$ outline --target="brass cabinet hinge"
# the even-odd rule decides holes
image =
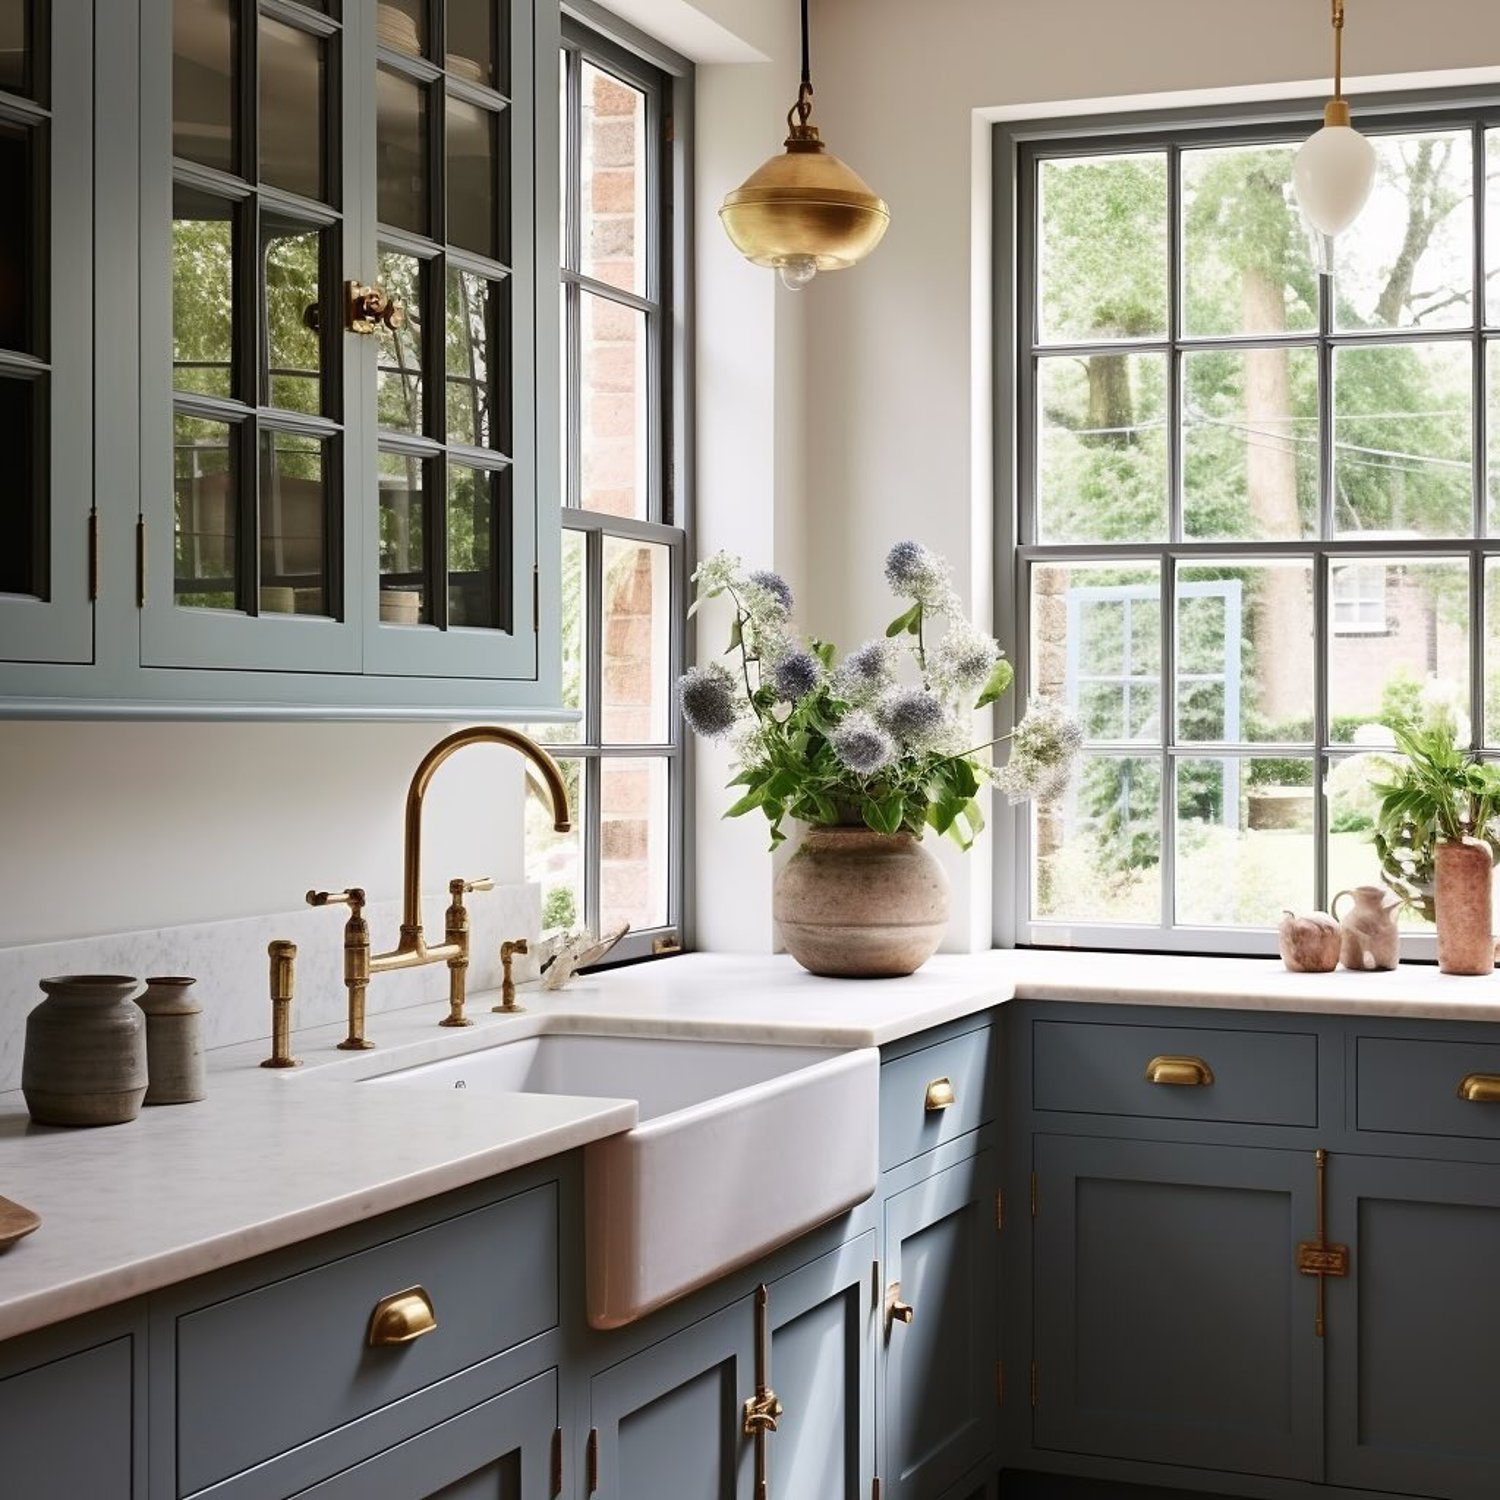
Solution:
[[[561,1427],[556,1427],[553,1434],[551,1456],[551,1495],[555,1497],[563,1493],[564,1435]]]
[[[599,1446],[597,1429],[591,1427],[587,1441],[585,1462],[586,1472],[586,1493],[591,1494],[597,1491],[599,1482]]]
[[[1005,1382],[1004,1361],[997,1360],[995,1370],[995,1383],[996,1405],[1003,1408],[1005,1398]]]
[[[1038,1176],[1034,1171],[1030,1178],[1030,1213],[1033,1220],[1038,1216]]]
[[[100,589],[100,541],[99,518],[97,508],[92,508],[89,513],[88,524],[88,597],[90,601],[97,601]]]
[[[1039,1405],[1039,1373],[1037,1361],[1033,1360],[1030,1365],[1030,1404],[1034,1409]]]
[[[143,514],[138,519],[136,533],[136,600],[138,608],[144,608],[147,596],[146,585],[146,521]]]

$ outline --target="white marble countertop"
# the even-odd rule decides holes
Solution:
[[[1500,1022],[1500,979],[1448,978],[1423,965],[1384,974],[1292,975],[1274,960],[1188,958],[1030,951],[939,957],[908,979],[868,982],[815,979],[786,958],[694,954],[579,980],[558,996],[524,992],[528,1013],[515,1018],[490,1015],[491,995],[472,996],[473,1029],[437,1029],[444,1002],[371,1017],[372,1053],[337,1052],[341,1026],[298,1032],[294,1045],[305,1066],[288,1072],[262,1071],[263,1041],[211,1053],[209,1099],[197,1105],[150,1108],[129,1126],[73,1131],[32,1127],[19,1093],[0,1095],[0,1192],[40,1213],[43,1226],[0,1258],[0,1339],[8,1338],[566,1151],[634,1125],[635,1101],[360,1089],[360,1077],[406,1065],[544,1031],[691,1036],[838,1047],[882,1045],[1016,998],[1093,1001]]]

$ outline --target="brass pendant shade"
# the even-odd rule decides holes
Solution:
[[[826,149],[812,120],[813,91],[809,75],[807,5],[802,10],[803,73],[797,99],[788,115],[788,132],[783,153],[764,162],[741,186],[726,196],[719,215],[733,244],[751,263],[777,269],[786,285],[794,289],[805,286],[817,272],[850,268],[866,257],[880,242],[890,222],[889,207],[850,167]]]

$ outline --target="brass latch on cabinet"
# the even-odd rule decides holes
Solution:
[[[1315,1332],[1320,1339],[1325,1333],[1325,1285],[1328,1277],[1345,1278],[1349,1275],[1350,1253],[1346,1245],[1328,1242],[1326,1231],[1326,1180],[1328,1153],[1325,1148],[1318,1148],[1315,1154],[1316,1178],[1316,1240],[1298,1243],[1297,1252],[1297,1268],[1300,1274],[1317,1278],[1315,1317]]]
[[[345,283],[345,318],[347,330],[360,335],[374,334],[381,323],[394,330],[404,327],[406,316],[404,309],[380,285],[364,285],[354,280]]]
[[[744,1402],[742,1428],[744,1436],[753,1441],[754,1486],[752,1492],[755,1500],[769,1500],[769,1436],[776,1432],[784,1409],[770,1382],[771,1340],[768,1287],[762,1283],[755,1291],[755,1394]]]

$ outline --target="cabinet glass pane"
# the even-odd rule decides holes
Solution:
[[[649,459],[646,314],[594,294],[580,293],[580,427],[581,503],[585,508],[618,516],[647,519],[649,503],[647,467]]]
[[[450,96],[446,106],[447,242],[495,259],[502,255],[498,232],[497,191],[503,192],[498,158],[499,116],[490,111]]]
[[[606,536],[603,541],[602,737],[605,742],[630,744],[663,743],[668,739],[668,707],[671,691],[671,590],[670,551],[666,546]]]
[[[647,205],[646,94],[586,61],[582,65],[581,172],[582,272],[595,279],[645,296],[646,290],[646,211]]]
[[[378,46],[412,56],[424,55],[429,29],[427,0],[381,0],[375,9]]]
[[[495,0],[446,0],[446,68],[455,76],[472,82],[505,89],[505,79],[496,66],[496,11],[504,21],[508,6]]]
[[[668,763],[664,757],[613,757],[600,760],[600,928],[605,932],[625,921],[636,931],[664,926],[668,920],[668,852],[671,833]]]
[[[498,628],[502,627],[496,557],[496,533],[501,520],[500,485],[508,485],[510,476],[451,463],[448,469],[446,507],[448,570],[448,623],[450,627]]]
[[[260,551],[260,612],[323,616],[330,613],[327,585],[327,522],[328,444],[322,439],[279,431],[268,431],[261,434]]]
[[[582,833],[588,815],[584,802],[583,762],[576,759],[559,759],[559,767],[568,791],[572,825],[570,834],[557,834],[551,807],[538,781],[529,774],[526,779],[525,818],[525,879],[540,885],[542,902],[542,929],[582,927],[585,919],[585,896],[583,880]]]
[[[260,180],[282,189],[312,199],[324,198],[325,88],[325,43],[309,33],[264,16],[260,19]]]
[[[425,89],[383,68],[377,71],[377,214],[381,223],[425,236],[430,230],[428,203],[428,101]]]
[[[271,406],[316,415],[322,411],[322,341],[320,335],[320,268],[323,249],[322,232],[267,213],[261,221],[263,290],[265,299],[265,366],[261,380]]]
[[[31,93],[32,36],[30,14],[31,6],[28,0],[0,0],[0,90],[23,94]]]
[[[37,238],[41,221],[36,153],[37,139],[25,126],[0,121],[0,200],[6,207],[0,215],[0,348],[40,354],[44,342],[39,338],[41,314],[36,286]]]
[[[45,588],[41,554],[45,520],[43,490],[39,475],[42,433],[40,387],[36,380],[0,379],[0,532],[0,593],[38,597]]]
[[[418,258],[383,248],[378,255],[380,285],[394,298],[406,315],[401,327],[393,328],[383,321],[377,324],[377,406],[379,426],[388,430],[416,434],[425,431],[423,360],[423,319],[428,269]]]
[[[235,36],[230,0],[173,0],[173,154],[229,173],[237,164],[236,114],[234,98]]]
[[[471,272],[450,268],[448,273],[446,347],[447,434],[449,441],[480,447],[509,448],[507,425],[495,408],[495,390],[508,340],[501,315],[505,307],[505,286]]]
[[[178,605],[225,609],[236,608],[236,545],[238,533],[237,480],[233,429],[230,424],[178,413],[174,420],[175,598]]]
[[[382,452],[379,457],[379,548],[380,576],[379,609],[382,624],[426,624],[432,622],[426,553],[426,495],[429,489],[430,467],[424,460],[410,455]]]
[[[173,385],[176,390],[226,397],[233,394],[233,277],[235,209],[230,202],[178,185],[174,190],[172,293],[173,311]]]
[[[1313,839],[1314,767],[1311,759],[1265,758],[1182,759],[1176,766],[1177,802],[1176,847],[1176,921],[1201,926],[1275,926],[1285,910],[1304,911],[1313,908]]]

